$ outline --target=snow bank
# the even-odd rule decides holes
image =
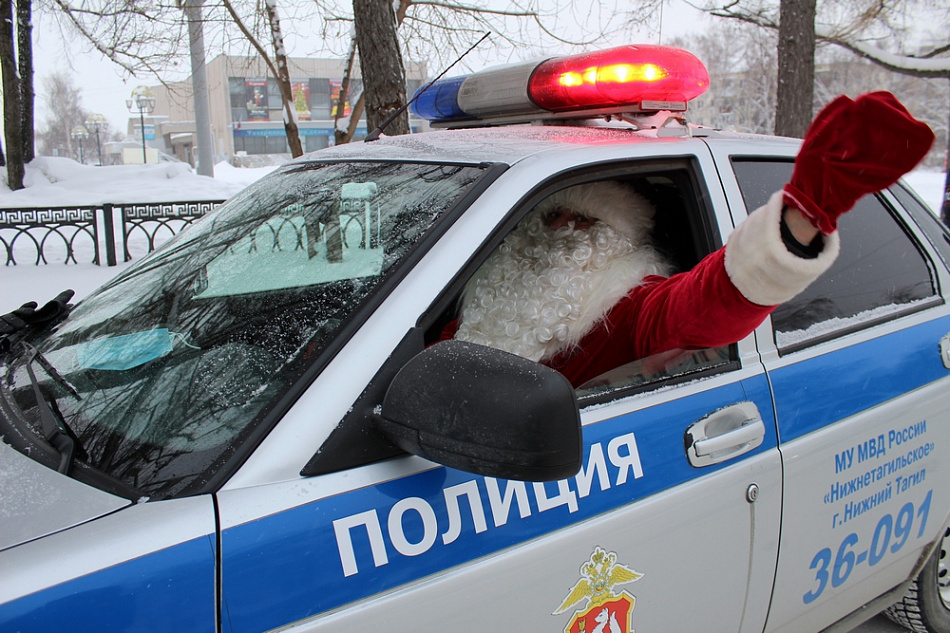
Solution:
[[[215,178],[196,175],[186,163],[165,163],[157,165],[92,166],[80,164],[72,159],[56,157],[39,157],[26,166],[24,181],[25,189],[11,192],[4,182],[0,186],[0,208],[84,205],[95,205],[108,203],[200,201],[227,199],[274,168],[237,169],[226,163],[215,165]]]
[[[904,181],[913,188],[934,213],[939,216],[940,211],[944,195],[946,176],[945,172],[925,170],[917,170],[908,174],[904,177]]]

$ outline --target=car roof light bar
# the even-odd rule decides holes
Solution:
[[[700,60],[687,51],[673,47],[650,45],[631,45],[611,49],[484,70],[470,75],[438,80],[413,105],[415,115],[429,120],[435,125],[473,121],[479,122],[542,119],[556,113],[559,119],[574,113],[578,116],[590,113],[625,112],[685,111],[687,102],[707,91],[709,84],[708,72]]]
[[[459,105],[457,99],[458,91],[467,76],[457,76],[436,81],[423,92],[417,92],[410,107],[413,113],[422,118],[433,120],[451,120],[471,118]]]
[[[689,52],[678,48],[652,45],[633,45],[547,61],[540,65],[532,76],[528,91],[534,101],[539,107],[556,112],[582,108],[639,105],[645,102],[667,102],[684,104],[700,95],[708,89],[709,77],[704,65]]]

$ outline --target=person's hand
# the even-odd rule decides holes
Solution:
[[[844,96],[837,97],[819,113],[809,127],[796,160],[792,180],[784,187],[784,203],[804,214],[815,228],[826,234],[836,231],[838,217],[850,210],[863,195],[881,190],[891,185],[918,164],[929,150],[934,140],[934,134],[927,125],[913,118],[899,101],[889,92],[875,92],[863,95],[854,100]]]
[[[52,320],[62,314],[68,307],[68,303],[74,294],[74,290],[64,290],[38,310],[37,303],[32,301],[24,304],[15,310],[0,316],[0,336],[5,336],[24,329],[31,325],[41,324]]]
[[[0,336],[7,335],[26,328],[35,311],[37,304],[36,302],[29,302],[14,310],[6,314],[0,315]]]
[[[68,303],[75,293],[70,288],[61,292],[54,298],[35,311],[30,322],[32,324],[38,324],[50,321],[58,317],[68,309]]]

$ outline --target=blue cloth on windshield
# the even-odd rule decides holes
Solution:
[[[166,327],[152,330],[92,341],[82,344],[77,351],[78,363],[82,368],[89,369],[120,371],[131,369],[166,355],[172,351],[172,334]]]

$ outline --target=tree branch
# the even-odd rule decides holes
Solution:
[[[817,38],[845,49],[888,70],[902,74],[925,78],[950,78],[950,58],[924,58],[896,55],[875,47],[858,42],[852,42],[819,30],[816,34]]]
[[[431,0],[414,0],[408,4],[412,6],[428,6],[466,13],[497,15],[508,17],[527,17],[538,18],[537,12],[531,11],[518,12],[512,11],[494,10],[480,7],[442,2]]]
[[[270,71],[275,78],[279,76],[277,69],[267,52],[256,38],[246,26],[238,14],[229,0],[221,0],[223,5],[230,15],[239,29],[251,45],[259,54]]]

